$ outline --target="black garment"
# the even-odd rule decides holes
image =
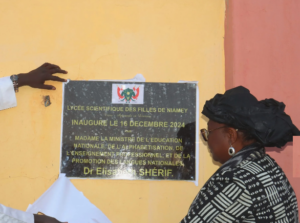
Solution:
[[[223,223],[227,222],[268,223],[299,223],[297,201],[295,193],[283,171],[273,159],[265,153],[264,147],[261,144],[255,143],[244,148],[220,167],[212,177],[207,181],[198,194],[192,204],[187,214],[181,223]]]
[[[211,99],[206,102],[202,112],[205,116],[214,121],[225,124],[240,130],[245,130],[253,135],[257,141],[261,142],[264,146],[269,147],[277,146],[279,148],[283,146],[288,142],[293,140],[293,135],[300,135],[300,132],[292,122],[291,118],[284,112],[285,104],[272,99],[267,99],[259,101],[253,96],[247,88],[240,86],[226,91],[224,94],[217,94]]]

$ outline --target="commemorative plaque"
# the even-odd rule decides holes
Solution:
[[[196,134],[195,130],[196,116],[196,83],[146,83],[91,81],[70,81],[64,84],[61,156],[61,162],[60,169],[61,173],[65,173],[67,177],[79,178],[128,179],[171,180],[182,180],[195,181],[196,173]]]

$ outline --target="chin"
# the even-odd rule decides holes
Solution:
[[[212,157],[215,162],[223,163],[221,161],[212,154]]]
[[[213,160],[218,162],[218,161],[212,152],[210,150],[210,153],[212,157]]]
[[[213,160],[217,162],[221,162],[220,161],[213,156]]]

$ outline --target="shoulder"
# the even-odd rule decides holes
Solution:
[[[273,170],[275,166],[278,166],[274,160],[270,157],[264,153],[257,151],[255,151],[246,158],[242,160],[236,165],[231,167],[224,170],[221,170],[214,175],[211,179],[214,183],[221,182],[228,184],[233,182],[240,187],[248,190],[252,188],[258,187],[262,186],[260,180],[265,183],[264,181],[266,174],[273,174],[274,170]]]
[[[277,183],[273,181],[279,181],[286,177],[282,170],[274,160],[269,156],[264,153],[264,151],[252,151],[245,159],[241,160],[238,164],[230,166],[229,168],[223,169],[222,168],[213,175],[205,185],[207,187],[221,186],[223,188],[232,183],[236,184],[241,188],[249,190],[261,190],[259,189],[264,188]]]

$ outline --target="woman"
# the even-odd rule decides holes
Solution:
[[[209,118],[208,129],[201,129],[202,136],[207,143],[214,160],[219,161],[222,165],[206,183],[196,197],[182,222],[198,223],[215,222],[257,222],[266,223],[270,222],[279,223],[298,223],[298,207],[295,193],[283,171],[273,159],[265,153],[264,147],[281,147],[293,139],[293,135],[300,135],[299,131],[293,124],[289,116],[284,113],[285,105],[272,99],[259,101],[245,88],[240,86],[226,91],[224,95],[218,94],[204,105],[202,113]]]

